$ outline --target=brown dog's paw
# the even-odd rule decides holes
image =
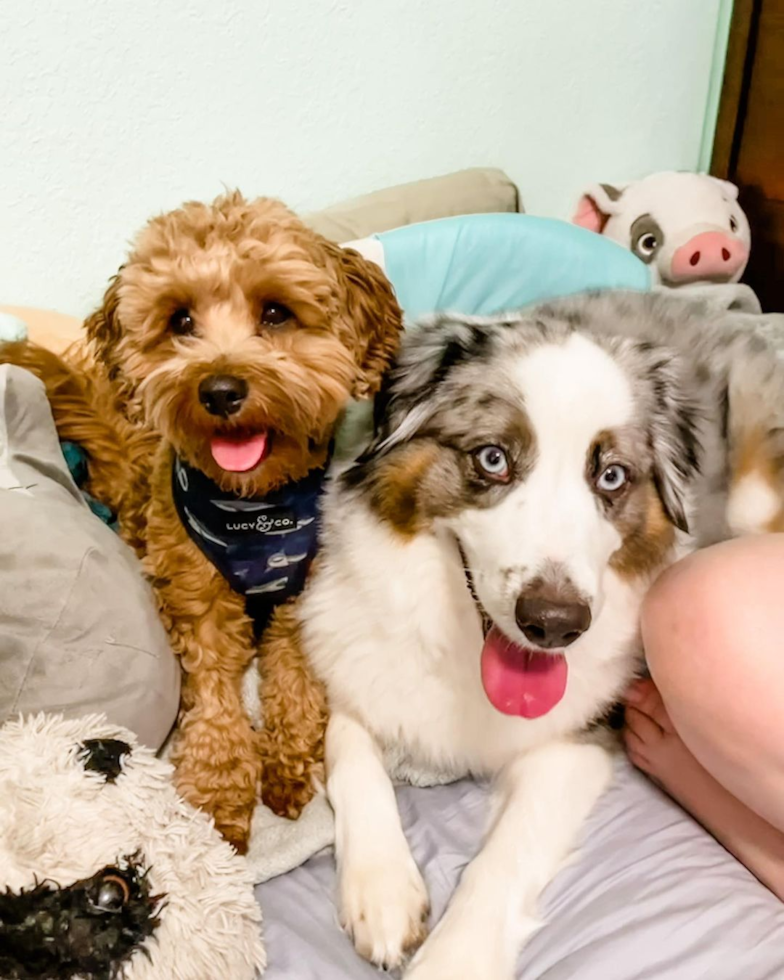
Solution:
[[[297,819],[315,794],[314,783],[310,780],[294,779],[286,778],[269,771],[265,770],[262,786],[261,798],[263,803],[278,816],[293,820]]]
[[[241,811],[233,811],[227,814],[217,814],[214,819],[216,828],[224,839],[231,845],[238,854],[245,855],[249,847],[250,835],[253,809],[246,809]]]
[[[193,806],[212,816],[216,829],[241,855],[247,852],[252,820],[258,798],[259,763],[257,758],[248,753],[244,759],[236,750],[230,766],[225,759],[219,760],[222,764],[214,766],[199,761],[193,753],[180,754],[175,760],[177,789],[181,796]]]
[[[229,845],[230,844],[237,854],[244,856],[248,853],[249,845],[249,837],[233,837],[228,831],[221,834]]]

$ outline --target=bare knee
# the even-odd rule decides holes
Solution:
[[[755,653],[749,645],[777,641],[784,629],[784,605],[780,598],[784,593],[784,534],[737,539],[699,551],[668,569],[653,585],[642,607],[642,633],[646,656],[653,677],[666,699],[674,698],[683,705],[695,700],[703,710],[711,701],[724,702],[733,692],[734,679],[745,681],[740,675]]]
[[[721,614],[722,604],[718,591],[722,586],[723,558],[710,555],[710,560],[706,560],[705,553],[697,553],[688,557],[665,571],[651,587],[643,604],[641,619],[642,636],[647,661],[654,679],[661,675],[666,685],[685,671],[691,671],[691,661],[705,643],[705,637]]]

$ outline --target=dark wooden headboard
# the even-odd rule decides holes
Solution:
[[[757,293],[766,310],[784,312],[784,0],[735,0],[711,169],[715,175],[731,180],[740,187],[740,200],[749,217],[752,231],[751,258],[744,279]]]

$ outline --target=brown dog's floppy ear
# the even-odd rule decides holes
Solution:
[[[117,314],[121,268],[112,279],[104,295],[102,305],[87,318],[84,325],[88,341],[95,359],[106,366],[110,380],[115,377],[119,369],[119,362],[115,349],[121,337],[122,333]]]
[[[378,266],[351,248],[342,248],[334,243],[326,242],[326,246],[337,264],[339,277],[343,288],[348,323],[353,332],[354,352],[360,371],[353,393],[355,398],[370,397],[378,391],[383,376],[391,364],[398,347],[403,324],[401,311],[390,282]]]

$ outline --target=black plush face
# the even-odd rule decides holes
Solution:
[[[106,781],[113,783],[122,771],[123,758],[132,751],[126,742],[116,739],[89,739],[81,744],[80,759],[86,771],[103,773]]]
[[[43,880],[22,891],[0,891],[0,976],[5,980],[67,980],[77,977],[87,980],[120,980],[124,965],[156,930],[163,896],[151,894],[143,855],[136,853],[131,855],[119,855],[116,865],[104,867],[91,876],[64,887],[52,880]],[[85,770],[102,774],[108,784],[121,777],[124,759],[132,752],[128,744],[117,739],[92,739],[80,744],[78,757]]]
[[[62,888],[47,880],[26,891],[0,893],[0,975],[6,980],[66,980],[77,976],[86,980],[113,980],[122,976],[122,966],[142,943],[153,934],[159,922],[155,912],[160,906],[160,897],[151,895],[139,854],[123,858],[117,867],[105,867],[91,877]]]

